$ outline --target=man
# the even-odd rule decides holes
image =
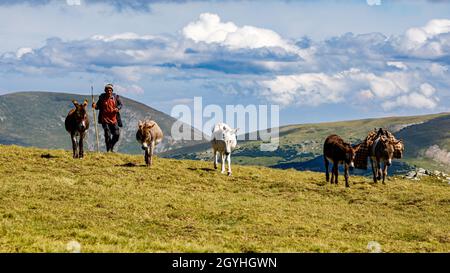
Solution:
[[[105,93],[101,94],[97,103],[93,103],[92,106],[94,109],[99,110],[98,121],[102,126],[104,130],[105,135],[105,139],[107,152],[113,152],[114,146],[119,139],[120,133],[119,127],[122,127],[122,124],[119,111],[121,110],[122,104],[119,96],[113,93],[113,84],[106,84],[104,91]]]

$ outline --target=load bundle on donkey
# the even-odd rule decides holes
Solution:
[[[397,140],[393,134],[387,130],[383,130],[382,128],[378,129],[375,128],[374,130],[370,131],[364,141],[363,141],[355,159],[355,168],[367,170],[369,153],[375,141],[380,137],[384,140],[392,144],[394,148],[394,158],[401,159],[403,155],[404,147],[402,140]]]

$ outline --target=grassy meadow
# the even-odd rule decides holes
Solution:
[[[151,169],[144,166],[143,156],[88,153],[84,160],[72,160],[70,151],[0,146],[0,252],[66,252],[70,241],[80,242],[82,252],[366,252],[369,241],[379,242],[382,252],[450,252],[450,184],[429,178],[416,182],[393,177],[385,185],[372,183],[369,178],[351,176],[351,189],[345,189],[342,178],[338,186],[325,183],[324,174],[234,165],[232,178],[213,170],[210,162],[156,158]]]

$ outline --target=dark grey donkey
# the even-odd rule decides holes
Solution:
[[[88,104],[88,100],[85,100],[83,104],[79,104],[75,99],[71,102],[73,102],[75,109],[70,110],[65,120],[65,128],[70,134],[72,142],[73,154],[73,158],[78,158],[82,159],[84,156],[83,142],[86,135],[86,131],[88,130],[89,126],[89,121],[87,113],[86,108]],[[79,140],[77,139],[79,136]]]
[[[343,139],[337,135],[331,135],[326,138],[323,148],[323,152],[326,174],[326,182],[330,181],[332,185],[334,182],[337,186],[338,182],[339,170],[338,171],[339,164],[343,164],[344,168],[345,186],[349,188],[349,169],[354,167],[354,162],[356,154],[361,146],[361,144],[355,145],[353,146],[347,143],[345,143]],[[333,165],[331,175],[331,181],[329,175],[329,167],[330,161]]]
[[[394,157],[394,147],[396,143],[384,136],[378,136],[374,141],[372,145],[369,149],[369,155],[371,162],[373,174],[373,180],[375,183],[382,178],[382,183],[385,184],[385,179],[387,175],[387,171],[388,167],[392,165],[392,160]],[[383,170],[381,167],[381,163],[383,163]]]

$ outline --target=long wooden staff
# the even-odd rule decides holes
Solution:
[[[93,116],[95,127],[96,138],[97,148],[97,152],[99,152],[99,138],[98,127],[96,115],[95,108],[93,108]],[[92,98],[92,102],[95,103],[93,90],[93,86],[91,86],[91,92]]]

